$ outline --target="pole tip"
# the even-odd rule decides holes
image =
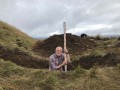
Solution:
[[[66,22],[63,22],[63,27],[66,27]]]

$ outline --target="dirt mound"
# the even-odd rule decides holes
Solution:
[[[67,40],[67,48],[71,54],[73,54],[77,55],[82,53],[88,49],[91,49],[96,45],[94,41],[93,42],[90,38],[84,37],[82,39],[82,37],[70,34],[67,34],[67,38],[66,36]],[[44,56],[48,56],[55,52],[55,48],[58,46],[62,46],[63,48],[63,38],[64,38],[63,34],[59,35],[56,35],[52,36],[45,40],[41,42],[42,41],[36,41],[38,42],[34,45],[33,50],[38,52]]]

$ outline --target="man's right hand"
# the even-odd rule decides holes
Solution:
[[[65,62],[64,60],[62,64],[65,65],[67,64],[67,60],[65,60]]]

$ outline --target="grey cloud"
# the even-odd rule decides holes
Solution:
[[[120,18],[120,0],[8,0],[0,0],[0,19],[13,25],[30,35],[30,36],[35,37],[48,36],[50,32],[51,33],[58,31],[61,33],[63,32],[63,22],[66,21],[67,23],[67,27],[68,29],[72,29],[83,26],[85,26],[84,29],[88,25],[94,25],[99,24],[112,25],[112,27],[110,28],[101,29],[103,30],[97,29],[96,28],[92,31],[94,31],[94,34],[104,33],[108,33],[108,31],[116,33],[114,32],[116,32],[120,33],[119,29],[120,23],[119,24]],[[89,34],[91,34],[93,33],[90,29],[83,31]]]

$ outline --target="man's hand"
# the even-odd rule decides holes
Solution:
[[[67,64],[67,63],[66,59],[64,62],[63,60],[63,63],[56,68],[59,69],[63,66]]]
[[[62,64],[64,65],[68,64],[67,63],[66,59],[65,62],[64,60]]]
[[[66,49],[63,50],[65,51],[63,52],[68,53],[68,50]]]

